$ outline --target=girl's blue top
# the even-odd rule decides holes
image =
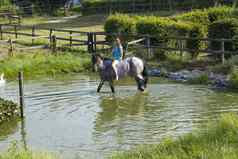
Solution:
[[[118,47],[113,48],[112,55],[113,55],[113,59],[116,60],[120,60],[122,55],[120,47],[116,46]]]

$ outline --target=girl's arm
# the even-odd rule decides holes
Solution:
[[[122,61],[123,53],[123,47],[121,46],[119,47],[120,51],[120,58]]]

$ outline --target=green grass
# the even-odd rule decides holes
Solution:
[[[57,56],[47,53],[43,53],[42,51],[38,53],[30,53],[28,54],[18,53],[14,56],[0,61],[0,72],[4,72],[6,76],[7,79],[11,78],[12,79],[17,77],[17,73],[22,70],[24,71],[24,77],[28,77],[32,78],[36,76],[43,75],[52,75],[64,73],[73,73],[84,72],[90,69],[90,59],[88,55],[89,54],[81,53],[83,52],[73,54],[66,51],[63,53],[59,52]]]
[[[28,150],[23,149],[18,147],[17,143],[13,143],[10,148],[9,148],[7,152],[3,153],[0,154],[0,159],[55,159],[58,157],[55,154],[43,152],[35,152]]]
[[[201,132],[195,132],[184,136],[177,139],[168,139],[164,140],[161,144],[149,146],[143,146],[136,149],[132,151],[120,154],[116,154],[111,157],[111,159],[234,159],[238,158],[238,137],[237,139],[238,131],[238,116],[233,114],[227,114],[222,116],[220,120],[215,124],[213,123],[209,124],[205,130]]]

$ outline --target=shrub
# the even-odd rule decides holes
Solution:
[[[204,31],[201,26],[197,24],[193,24],[192,27],[191,31],[189,33],[189,38],[194,38],[196,39],[187,40],[186,43],[186,47],[191,50],[191,55],[193,59],[197,57],[199,53],[199,51],[197,51],[203,47],[202,45],[202,41],[201,41],[195,38],[203,38],[205,35]]]
[[[11,118],[16,117],[19,115],[19,109],[18,105],[14,103],[11,101],[5,100],[1,98],[0,99],[0,124],[4,121],[10,120]]]
[[[179,20],[186,21],[194,23],[200,24],[205,26],[209,24],[209,20],[207,12],[203,10],[196,10],[191,12],[190,12],[179,15],[175,17],[174,18],[174,19]]]
[[[116,14],[108,17],[104,26],[104,28],[105,32],[109,33],[126,34],[130,34],[128,35],[135,34],[136,32],[136,17],[134,18],[124,14]],[[113,36],[107,36],[107,40],[110,41],[112,41]],[[125,37],[124,40],[127,41],[132,38],[130,37]]]
[[[210,23],[212,23],[218,20],[226,19],[227,18],[231,18],[233,14],[234,10],[233,8],[225,6],[221,7],[215,7],[207,9],[208,18]]]
[[[232,88],[237,89],[238,89],[238,70],[235,66],[235,69],[234,67],[230,75],[230,84]]]
[[[189,80],[188,82],[192,84],[208,84],[209,82],[209,78],[207,74],[203,74],[199,76]]]
[[[217,21],[213,23],[209,26],[208,37],[212,39],[236,39],[238,36],[238,23],[237,19],[231,18],[230,19],[226,19]],[[236,42],[225,42],[225,50],[228,51],[233,51],[237,49],[238,48]],[[221,43],[216,41],[212,41],[210,46],[212,50],[220,50],[221,48]]]
[[[170,19],[166,18],[160,18],[153,16],[149,16],[151,17],[145,17],[138,21],[136,25],[136,27],[137,33],[142,34],[154,35],[153,36],[152,41],[150,42],[155,43],[163,43],[167,42],[166,36],[167,37],[169,33],[169,27],[172,21]]]

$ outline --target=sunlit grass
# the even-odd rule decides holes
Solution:
[[[13,143],[9,149],[5,152],[0,154],[0,159],[54,159],[59,158],[54,154],[46,152],[34,152],[30,150],[22,149],[24,148],[18,148],[20,147],[16,144],[18,143]]]
[[[208,127],[203,131],[199,132],[195,132],[184,136],[177,139],[168,139],[164,140],[161,144],[150,146],[143,146],[136,149],[132,151],[120,154],[115,154],[111,159],[193,159],[197,158],[202,159],[233,159],[238,158],[238,148],[237,150],[238,142],[238,137],[237,139],[238,131],[238,116],[234,114],[227,114],[222,116],[217,123],[210,123]]]
[[[0,72],[4,72],[6,76],[6,78],[16,78],[19,71],[24,71],[24,76],[33,78],[31,77],[42,75],[53,75],[63,73],[73,73],[84,72],[90,69],[90,59],[88,55],[82,52],[75,53],[73,54],[69,52],[65,51],[64,53],[58,51],[58,55],[53,55],[49,52],[44,52],[42,51],[38,53],[28,53],[30,54],[19,53],[13,56],[0,61]]]

